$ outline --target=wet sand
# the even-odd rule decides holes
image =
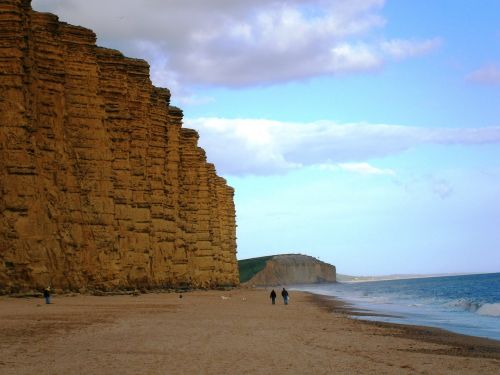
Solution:
[[[185,293],[181,299],[177,293],[142,294],[138,296],[55,296],[53,305],[45,305],[42,298],[18,298],[0,297],[0,375],[41,374],[84,374],[88,375],[115,374],[392,374],[500,374],[500,342],[454,334],[436,329],[360,321],[347,318],[348,308],[341,303],[305,293],[291,292],[290,305],[284,306],[280,298],[273,307],[265,290],[238,289],[230,291],[196,291]]]

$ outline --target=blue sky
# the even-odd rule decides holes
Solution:
[[[384,1],[380,0],[261,0],[161,1],[33,0],[33,9],[57,13],[62,20],[91,28],[98,34],[98,44],[150,61],[153,84],[172,89],[172,103],[184,109],[185,125],[200,131],[200,143],[218,170],[236,190],[239,259],[278,253],[300,252],[336,265],[339,273],[362,275],[402,273],[500,272],[500,18],[500,2],[493,0]]]

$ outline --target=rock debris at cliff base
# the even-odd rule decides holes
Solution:
[[[234,191],[206,160],[205,152],[197,145],[198,135],[194,130],[182,128],[182,111],[169,105],[170,91],[152,86],[146,61],[124,57],[120,52],[96,46],[96,35],[90,30],[60,22],[56,15],[34,12],[28,0],[0,0],[0,292],[7,293],[51,286],[67,290],[171,287],[176,286],[207,287],[238,284],[236,253]]]

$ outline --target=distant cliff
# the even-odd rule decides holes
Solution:
[[[293,284],[308,284],[326,282],[336,282],[336,271],[335,266],[323,262],[313,257],[299,254],[288,254],[284,255],[280,255],[242,260],[239,261],[240,277],[240,281],[246,285],[265,286],[273,286]]]
[[[195,131],[182,128],[182,111],[169,105],[170,91],[151,85],[148,62],[124,57],[120,52],[96,46],[96,35],[90,30],[60,22],[54,14],[33,12],[29,0],[1,0],[0,5],[0,294],[52,285],[61,289],[163,287],[182,285],[201,287],[238,284],[236,249],[234,191],[206,160],[205,152],[197,145],[198,135]]]

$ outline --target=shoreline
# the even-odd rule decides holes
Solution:
[[[357,319],[349,317],[352,316],[388,316],[383,314],[379,314],[375,312],[365,313],[358,309],[352,309],[352,306],[343,301],[331,296],[323,296],[308,292],[304,292],[310,295],[311,301],[320,307],[326,309],[330,312],[345,315],[347,318],[359,323],[387,329],[392,331],[391,336],[417,340],[424,342],[436,344],[452,346],[453,348],[438,351],[440,354],[486,358],[500,359],[500,340],[462,334],[435,327],[387,322]]]
[[[338,287],[333,286],[325,289],[302,285],[288,286],[291,288],[295,287],[299,290],[327,298],[331,297],[343,302],[344,308],[348,310],[349,314],[364,321],[372,321],[380,324],[384,323],[400,325],[421,326],[441,330],[463,336],[489,340],[500,343],[500,336],[498,316],[499,309],[498,296],[494,293],[483,298],[471,293],[466,298],[456,294],[434,296],[430,291],[421,295],[409,293],[409,297],[405,295],[399,295],[395,290],[397,284],[391,284],[387,293],[384,287],[373,286],[354,288],[341,286],[357,283],[337,283]],[[480,274],[482,276],[493,275],[497,277],[500,273]]]
[[[235,373],[250,374],[370,374],[374,373],[395,374],[476,374],[497,374],[500,367],[500,344],[426,328],[362,321],[348,317],[348,307],[344,304],[304,292],[291,291],[290,305],[285,306],[279,297],[276,305],[271,305],[268,291],[239,288],[227,291],[199,290],[182,293],[152,293],[137,295],[96,296],[82,295],[54,296],[53,305],[43,305],[43,299],[0,297],[0,371],[1,375],[61,374],[68,375],[86,373],[96,375],[120,374],[125,375],[141,373],[162,375],[194,373],[213,374]]]

